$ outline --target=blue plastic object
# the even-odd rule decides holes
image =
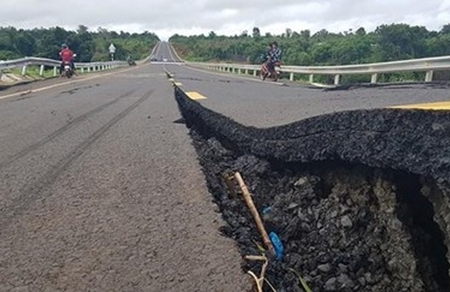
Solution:
[[[274,248],[276,255],[277,260],[281,260],[283,258],[284,248],[282,243],[280,239],[276,233],[275,232],[271,232],[269,235],[271,241],[274,247]]]
[[[265,208],[264,208],[262,212],[263,214],[267,214],[271,212],[271,207],[270,206]]]

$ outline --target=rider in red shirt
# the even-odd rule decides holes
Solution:
[[[62,74],[64,66],[64,63],[70,63],[71,67],[75,74],[74,57],[74,53],[70,50],[66,44],[64,44],[62,45],[62,49],[59,53],[60,56],[62,61],[60,67],[60,74]]]

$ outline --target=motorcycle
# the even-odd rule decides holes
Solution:
[[[261,78],[263,81],[267,78],[270,77],[275,83],[281,76],[281,63],[282,62],[278,61],[273,62],[273,68],[270,68],[270,66],[269,61],[267,61],[263,63],[261,67],[261,75],[260,73]]]
[[[74,71],[73,70],[70,62],[65,61],[64,63],[63,61],[63,69],[64,69],[63,73],[65,77],[70,78],[74,75]],[[74,54],[73,57],[74,59],[76,56],[76,54]]]

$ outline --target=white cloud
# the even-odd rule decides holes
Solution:
[[[369,31],[381,24],[401,22],[417,25],[423,25],[435,30],[450,21],[450,0],[342,0],[213,0],[171,0],[136,0],[132,1],[114,0],[106,1],[94,0],[68,0],[64,2],[53,0],[0,0],[0,26],[13,26],[25,28],[59,26],[73,29],[82,24],[94,29],[100,26],[110,29],[137,32],[146,30],[157,33],[161,38],[166,39],[174,33],[185,34],[206,34],[213,30],[219,34],[234,35],[246,30],[250,32],[254,26],[258,26],[262,32],[281,33],[287,28],[297,31],[309,29],[313,32],[324,28],[334,32],[357,28],[363,26]]]

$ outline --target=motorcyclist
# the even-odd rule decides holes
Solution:
[[[61,76],[64,69],[64,65],[65,63],[69,63],[72,69],[75,74],[74,55],[73,51],[70,50],[67,44],[63,43],[61,47],[62,48],[59,54],[62,61],[60,67],[60,74]]]
[[[273,72],[275,65],[276,62],[281,62],[282,54],[282,52],[278,45],[279,44],[275,41],[271,43],[271,49],[269,52],[270,61],[269,62],[269,66],[270,72]]]

